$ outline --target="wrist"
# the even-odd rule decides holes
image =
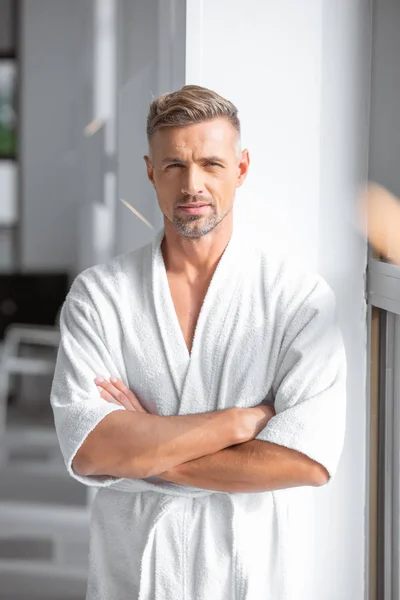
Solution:
[[[247,425],[245,417],[245,409],[241,408],[236,407],[226,410],[226,412],[229,413],[230,424],[229,422],[230,428],[231,443],[228,445],[235,445],[245,443],[251,439],[251,434]]]

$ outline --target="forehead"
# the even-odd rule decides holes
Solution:
[[[153,156],[161,159],[166,155],[170,155],[172,151],[176,156],[195,154],[200,153],[205,156],[210,155],[214,155],[218,152],[229,152],[232,148],[235,149],[238,137],[238,133],[229,121],[223,118],[220,118],[182,127],[165,127],[160,129],[155,133],[151,142],[151,147]]]

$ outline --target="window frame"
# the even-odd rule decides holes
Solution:
[[[371,368],[370,375],[378,367],[378,403],[377,418],[374,414],[373,383],[371,378],[369,390],[370,394],[370,436],[374,426],[377,427],[378,443],[376,448],[372,448],[370,439],[369,481],[373,481],[378,488],[374,490],[370,485],[368,499],[369,517],[377,519],[376,525],[369,520],[369,555],[375,557],[376,578],[369,577],[369,600],[400,600],[400,418],[400,369],[395,367],[400,364],[400,267],[375,258],[370,257],[367,272],[367,293],[369,308],[369,356],[378,356],[379,366],[369,362]],[[373,353],[371,335],[372,313],[379,309],[379,354]],[[377,495],[377,510],[375,515],[370,512],[374,502],[373,494]],[[373,459],[377,459],[378,477],[374,471]],[[377,458],[371,454],[377,450]]]

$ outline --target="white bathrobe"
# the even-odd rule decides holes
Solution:
[[[62,336],[51,398],[61,448],[70,474],[85,484],[98,486],[92,513],[90,569],[87,600],[308,600],[301,576],[306,572],[312,577],[312,565],[307,564],[306,540],[299,532],[305,518],[299,510],[308,488],[249,494],[227,494],[172,484],[153,478],[145,480],[80,477],[71,468],[73,457],[91,430],[110,412],[125,409],[101,400],[93,379],[98,375],[114,375],[124,380],[149,412],[162,415],[192,414],[227,408],[256,406],[264,401],[273,402],[277,413],[257,438],[300,451],[325,466],[331,476],[335,473],[343,444],[345,415],[345,358],[342,340],[335,321],[335,301],[331,290],[319,276],[300,269],[295,262],[275,256],[234,232],[212,279],[198,319],[191,355],[187,349],[172,301],[160,246],[163,230],[150,245],[87,270],[76,278],[60,316]]]

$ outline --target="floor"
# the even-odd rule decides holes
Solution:
[[[35,524],[30,522],[30,507],[44,507],[43,514],[49,513],[62,515],[64,508],[81,512],[87,509],[87,499],[86,488],[68,476],[57,443],[48,400],[41,403],[37,401],[27,407],[27,402],[15,402],[10,404],[8,412],[8,438],[11,449],[2,455],[1,460],[7,454],[7,461],[0,460],[0,522],[3,514],[3,524],[5,519],[6,507],[21,509],[21,518],[14,524],[8,523],[8,534],[4,536],[0,530],[0,600],[84,600],[86,584],[84,578],[71,576],[75,567],[50,572],[47,566],[54,559],[55,545],[51,539],[39,539],[32,534]],[[87,564],[88,532],[87,527],[87,536],[84,528],[82,539],[74,545],[74,539],[69,545],[65,544],[69,554],[63,549],[63,560],[72,563],[78,561],[81,573]],[[25,521],[30,534],[25,535],[23,530]],[[37,443],[37,438],[42,439],[44,444]],[[36,441],[32,444],[30,440],[36,437]],[[20,532],[14,536],[14,529]],[[52,526],[47,523],[47,529]]]

